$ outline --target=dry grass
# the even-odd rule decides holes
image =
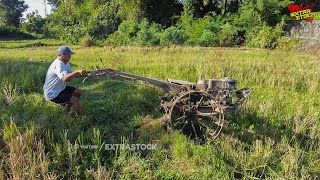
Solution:
[[[3,132],[4,146],[6,153],[2,160],[2,172],[6,180],[7,179],[17,180],[24,179],[30,179],[34,180],[39,179],[51,180],[59,178],[53,173],[49,172],[48,166],[49,162],[46,153],[44,152],[45,148],[44,147],[43,140],[39,139],[36,135],[35,129],[31,127],[25,133],[21,133],[17,126],[11,122],[10,124],[4,126]]]
[[[19,91],[17,85],[15,85],[9,82],[5,82],[7,83],[3,83],[2,88],[2,93],[1,93],[3,101],[5,102],[5,104],[9,105],[13,103],[17,97],[19,93]]]

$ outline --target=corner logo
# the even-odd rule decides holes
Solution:
[[[313,8],[316,6],[315,3],[311,3],[305,6],[298,5],[296,4],[292,4],[288,6],[289,12],[290,10],[290,15],[292,20],[306,20],[311,22],[312,20],[316,19],[320,19],[320,14],[317,12],[313,12]]]

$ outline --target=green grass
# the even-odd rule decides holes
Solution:
[[[0,40],[0,48],[5,48],[9,49],[20,48],[37,47],[46,46],[55,46],[63,44],[63,42],[59,40],[49,39],[36,39],[34,40]]]
[[[96,179],[105,176],[121,179],[248,179],[320,179],[320,92],[319,60],[318,56],[301,52],[275,50],[216,48],[193,48],[175,47],[169,48],[99,47],[85,48],[74,46],[70,48],[77,53],[71,59],[73,69],[94,69],[95,65],[108,67],[131,73],[163,80],[167,78],[186,80],[195,82],[201,72],[208,78],[222,78],[226,69],[228,69],[227,75],[239,81],[239,87],[253,87],[253,93],[239,116],[231,119],[233,123],[225,129],[218,139],[205,145],[197,145],[183,135],[176,133],[169,135],[162,131],[159,120],[162,114],[159,108],[159,97],[165,94],[162,90],[144,83],[111,78],[89,79],[82,83],[83,78],[72,81],[71,85],[81,88],[84,92],[81,102],[86,114],[83,118],[76,118],[73,113],[64,114],[62,107],[43,99],[42,88],[45,74],[59,46],[19,48],[19,44],[31,44],[35,41],[18,41],[0,50],[0,117],[5,128],[10,121],[15,123],[18,130],[4,130],[1,135],[25,136],[28,132],[39,141],[43,140],[46,156],[45,161],[39,164],[45,167],[40,171],[24,169],[19,177],[30,178],[31,171],[40,174],[49,174],[58,178],[87,178]],[[156,151],[115,151],[76,149],[74,144],[101,144],[104,143],[157,143]],[[4,159],[1,173],[8,175],[11,170],[15,170],[9,163],[13,159],[7,158],[8,154],[17,154],[10,145],[15,141],[8,139],[1,146],[1,155]],[[40,155],[31,153],[30,157],[43,157]],[[103,58],[102,64],[98,58]]]

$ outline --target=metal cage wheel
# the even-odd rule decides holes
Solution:
[[[171,101],[172,105],[170,109],[168,109],[168,115],[170,119],[168,125],[171,130],[178,130],[183,133],[190,136],[191,138],[198,139],[215,138],[219,135],[224,124],[224,119],[223,108],[215,99],[212,95],[206,92],[196,91],[189,91],[181,93],[179,97],[175,98]]]

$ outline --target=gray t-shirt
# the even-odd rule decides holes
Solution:
[[[65,89],[66,86],[64,81],[62,79],[67,73],[71,73],[73,71],[69,63],[65,63],[59,59],[58,58],[54,60],[50,66],[47,72],[45,81],[43,89],[44,89],[44,95],[46,99],[47,100],[51,100],[58,96],[58,95],[61,91]]]

